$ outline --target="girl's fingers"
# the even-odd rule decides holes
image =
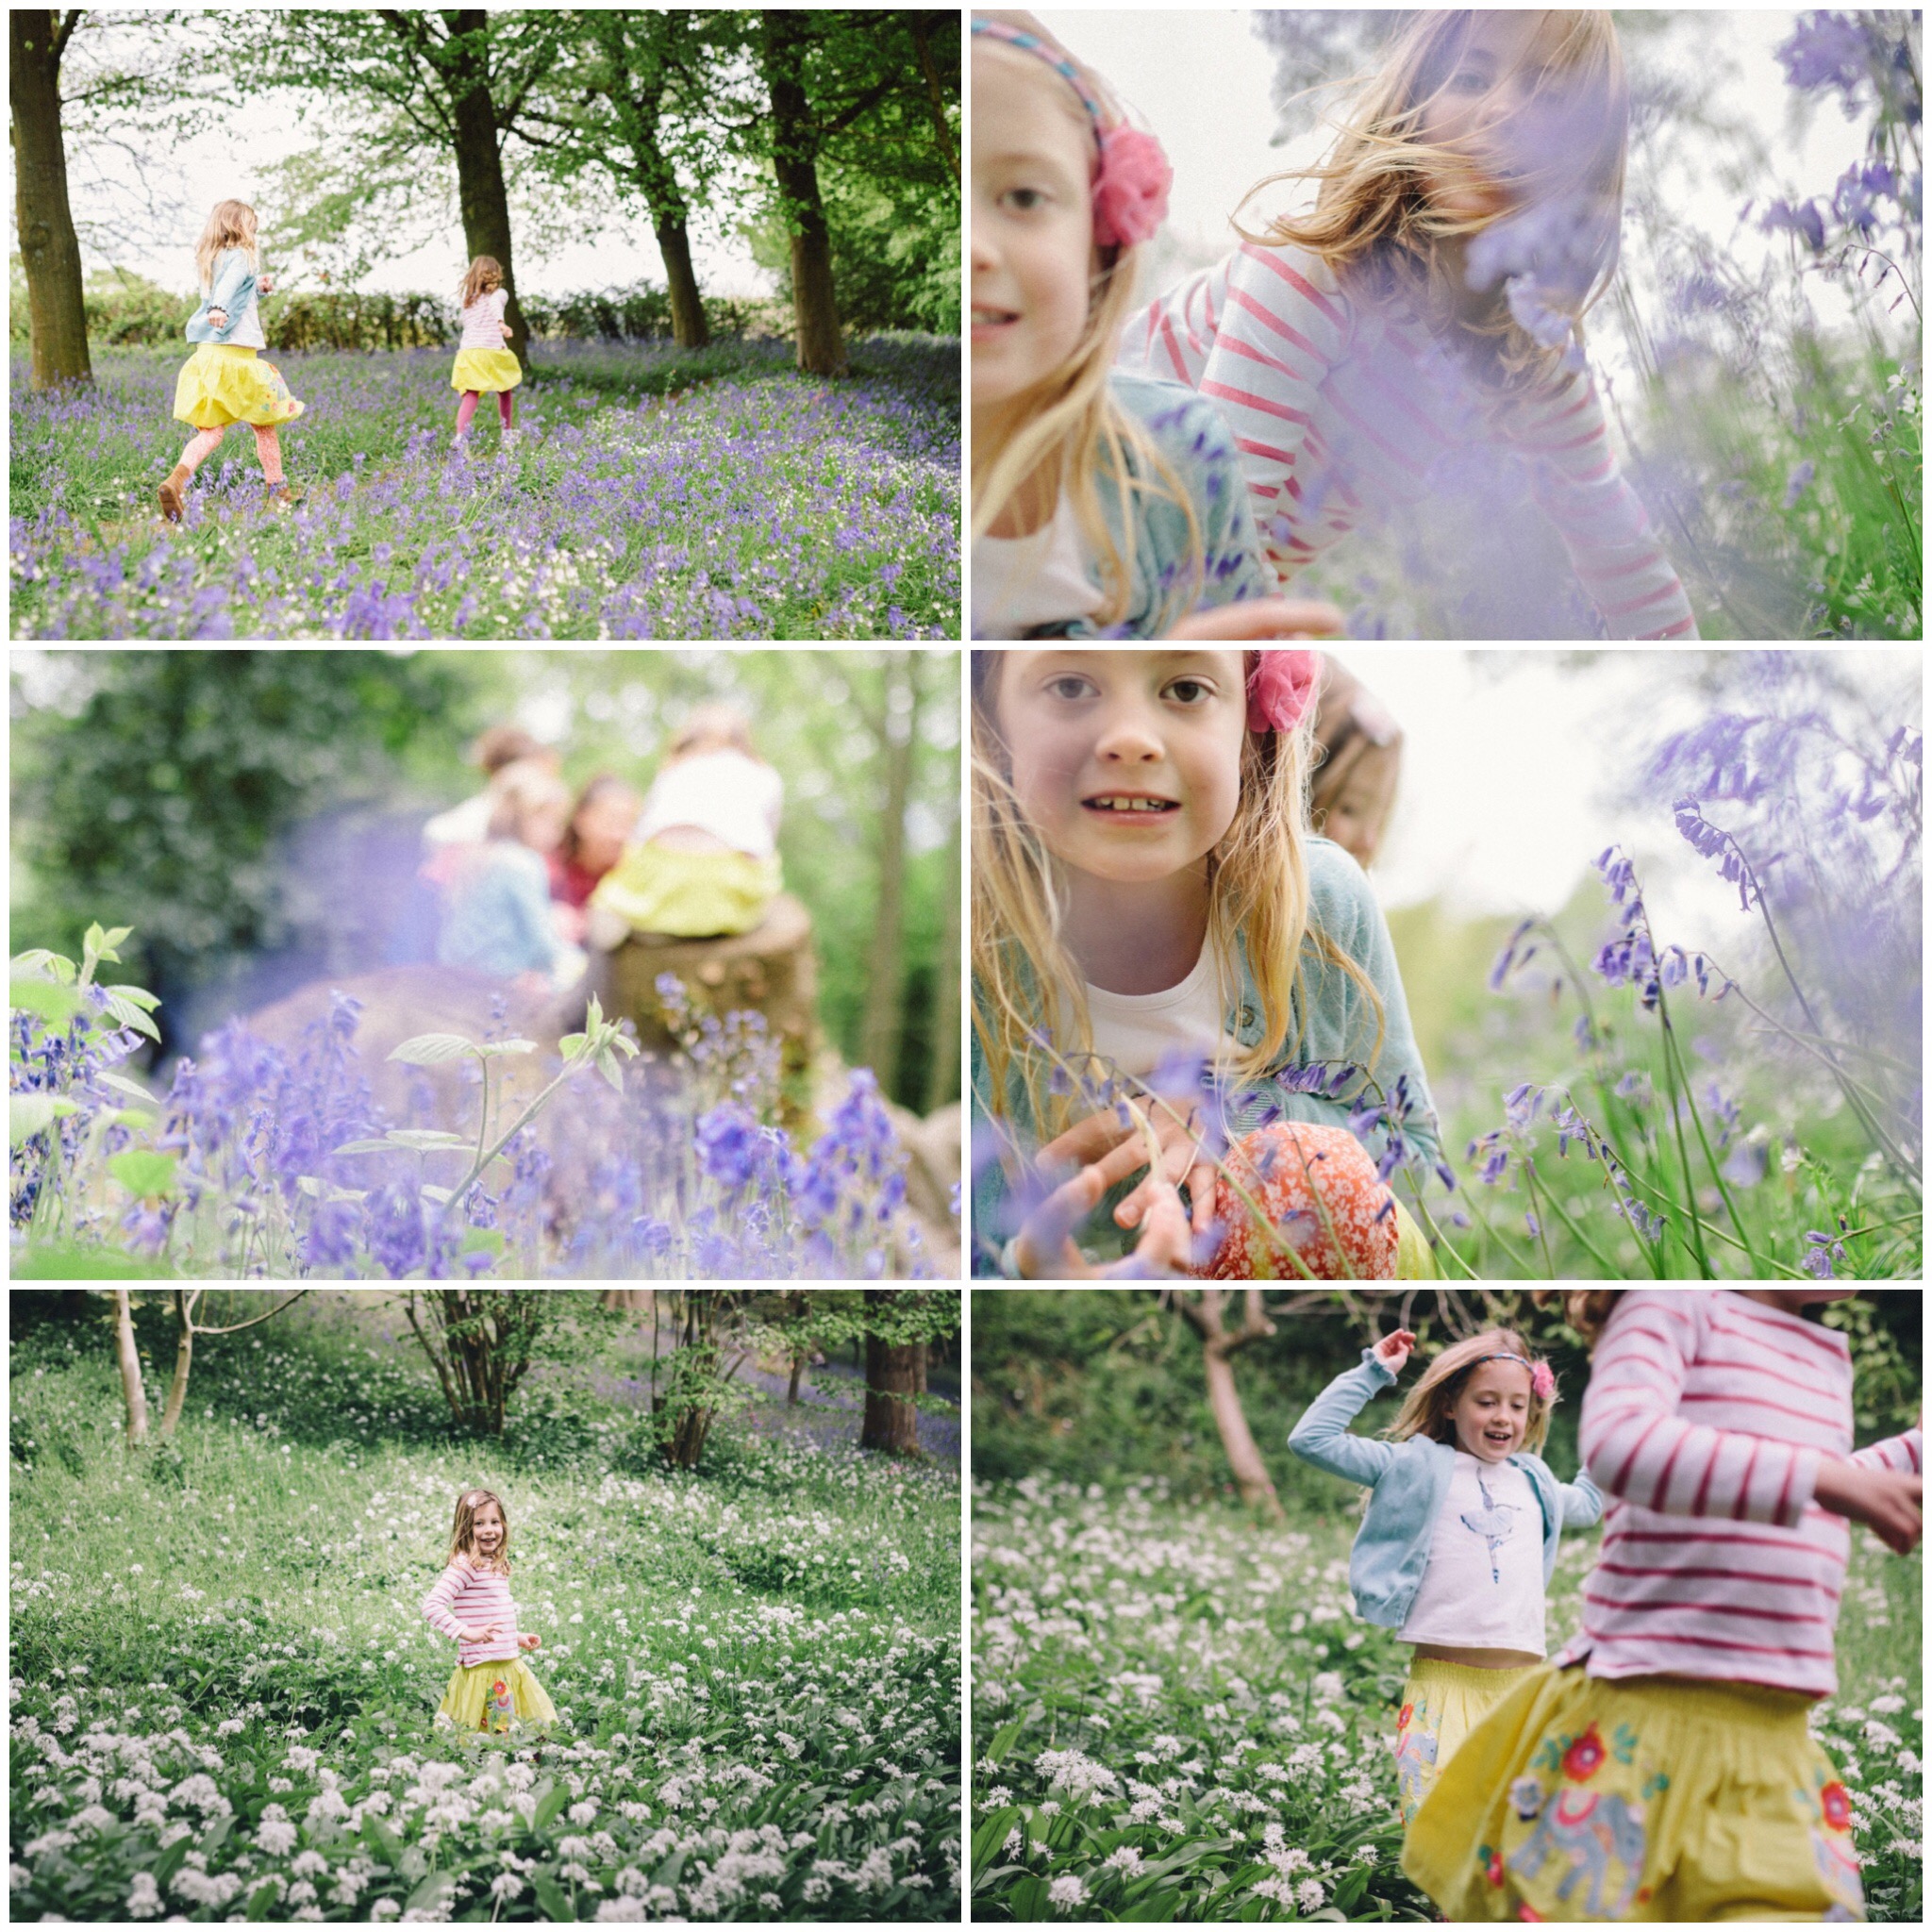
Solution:
[[[1342,631],[1343,618],[1338,608],[1325,602],[1264,597],[1197,612],[1178,624],[1168,635],[1175,641],[1228,641],[1337,636]]]
[[[1188,1171],[1187,1181],[1191,1208],[1191,1224],[1193,1233],[1198,1237],[1206,1234],[1212,1223],[1215,1206],[1217,1172],[1213,1164],[1200,1161]]]
[[[1042,1163],[1074,1162],[1083,1165],[1097,1159],[1117,1145],[1127,1130],[1123,1129],[1115,1113],[1108,1111],[1085,1116],[1040,1149],[1038,1158]]]
[[[1089,1166],[1046,1197],[1026,1219],[1017,1244],[1020,1266],[1026,1275],[1088,1274],[1071,1237],[1073,1230],[1091,1213],[1106,1188],[1096,1180],[1098,1170]]]

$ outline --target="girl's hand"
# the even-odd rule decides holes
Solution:
[[[1182,1272],[1190,1257],[1191,1237],[1188,1217],[1172,1182],[1161,1181],[1146,1212],[1144,1227],[1132,1256],[1100,1270],[1086,1260],[1071,1239],[1072,1230],[1090,1215],[1107,1190],[1100,1165],[1087,1165],[1041,1203],[1027,1219],[1014,1248],[1022,1277],[1072,1279],[1125,1276],[1131,1278],[1162,1278]]]
[[[1281,598],[1260,598],[1199,611],[1183,620],[1167,635],[1174,641],[1232,641],[1339,636],[1344,621],[1339,608],[1324,602]]]
[[[1374,1358],[1392,1374],[1399,1375],[1417,1341],[1415,1332],[1401,1329],[1379,1341],[1374,1348]]]
[[[492,1623],[485,1626],[468,1627],[460,1629],[458,1634],[461,1641],[468,1642],[481,1642],[490,1641],[495,1638],[501,1630],[501,1623]]]
[[[1213,1216],[1216,1169],[1197,1146],[1201,1110],[1191,1107],[1182,1113],[1169,1101],[1152,1108],[1151,1122],[1163,1157],[1158,1169],[1149,1166],[1144,1137],[1138,1127],[1124,1128],[1111,1109],[1085,1117],[1041,1149],[1041,1160],[1091,1164],[1101,1176],[1100,1195],[1133,1173],[1149,1167],[1148,1177],[1119,1205],[1114,1217],[1123,1228],[1141,1224],[1160,1190],[1187,1181],[1191,1206],[1191,1228],[1196,1235],[1205,1233]]]
[[[527,1651],[535,1651],[541,1647],[541,1637],[534,1633],[522,1633],[517,1639],[518,1648]]]
[[[510,341],[513,336],[513,330],[508,325],[499,322],[498,326],[505,341]]]
[[[1923,1532],[1923,1477],[1904,1472],[1868,1468],[1839,1460],[1827,1460],[1821,1464],[1814,1488],[1814,1498],[1823,1508],[1866,1524],[1893,1551],[1905,1556],[1918,1545]]]
[[[274,292],[274,286],[272,280],[265,275],[258,278],[258,293],[267,294]]]
[[[215,328],[222,328],[226,326],[228,318],[225,310],[220,308],[213,308],[208,312],[208,320]]]

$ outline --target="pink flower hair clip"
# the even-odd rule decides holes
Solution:
[[[1547,1402],[1555,1397],[1557,1387],[1555,1376],[1547,1362],[1539,1360],[1532,1365],[1532,1392],[1536,1398]]]
[[[1246,682],[1248,729],[1257,734],[1292,731],[1304,718],[1314,699],[1319,675],[1318,653],[1307,650],[1257,650]]]

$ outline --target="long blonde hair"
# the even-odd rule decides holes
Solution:
[[[460,1491],[456,1503],[452,1532],[446,1563],[462,1556],[480,1568],[484,1562],[475,1546],[475,1520],[476,1511],[487,1504],[495,1504],[503,1523],[503,1537],[491,1567],[503,1575],[509,1574],[508,1554],[511,1535],[507,1508],[498,1494],[484,1488]]]
[[[1410,1391],[1385,1435],[1398,1441],[1421,1435],[1436,1441],[1456,1442],[1453,1409],[1470,1374],[1484,1357],[1507,1354],[1519,1357],[1533,1375],[1539,1362],[1523,1338],[1513,1330],[1491,1329],[1449,1346],[1435,1358]],[[1533,1386],[1525,1420],[1524,1447],[1540,1454],[1546,1440],[1556,1393],[1544,1398],[1536,1394]]]
[[[1093,1047],[1084,978],[1060,939],[1065,891],[1058,866],[1012,790],[1009,757],[996,719],[1001,652],[972,653],[972,920],[973,1023],[986,1063],[993,1117],[1001,1115],[1016,1073],[1031,1120],[1045,1140],[1073,1113],[1072,1097],[1052,1091],[1050,1063],[1033,1041],[1037,1030],[1054,1040],[1060,1057],[1083,1074]],[[1381,1049],[1385,1020],[1379,995],[1359,965],[1308,921],[1307,790],[1312,752],[1312,708],[1296,730],[1244,735],[1239,796],[1234,821],[1208,858],[1208,945],[1224,1006],[1241,987],[1243,952],[1260,1001],[1261,1039],[1219,1072],[1237,1082],[1262,1077],[1307,1029],[1307,1002],[1301,998],[1304,944],[1356,981],[1375,1014],[1375,1036],[1365,1064],[1372,1068]]]
[[[1313,179],[1321,184],[1313,211],[1275,218],[1258,232],[1233,225],[1251,242],[1306,248],[1339,275],[1348,269],[1368,279],[1371,292],[1407,298],[1439,329],[1450,321],[1457,301],[1455,251],[1442,244],[1491,226],[1496,217],[1457,217],[1432,205],[1424,184],[1450,152],[1422,137],[1423,115],[1450,82],[1480,10],[1420,10],[1396,35],[1376,70],[1357,79],[1354,103],[1338,124],[1339,139],[1320,167],[1267,175],[1241,203],[1282,179]],[[1538,75],[1530,110],[1544,114],[1537,132],[1547,150],[1557,138],[1572,143],[1566,155],[1541,154],[1524,178],[1531,203],[1572,199],[1585,242],[1581,285],[1544,291],[1582,341],[1582,317],[1610,285],[1617,265],[1629,114],[1628,88],[1612,17],[1607,10],[1537,10],[1531,39],[1519,63]],[[1505,392],[1548,391],[1567,380],[1563,346],[1542,346],[1516,322],[1499,291],[1483,318],[1455,318],[1491,360]]]
[[[1164,630],[1197,603],[1206,558],[1197,512],[1179,478],[1140,423],[1115,401],[1108,385],[1124,328],[1134,305],[1138,260],[1144,243],[1098,249],[1099,267],[1091,281],[1086,327],[1070,358],[1020,398],[1028,412],[1020,427],[999,440],[974,436],[973,455],[973,541],[983,538],[1030,483],[1050,506],[1066,494],[1090,553],[1099,564],[1103,605],[1092,620],[1101,628],[1120,624],[1128,614],[1134,589],[1137,506],[1141,499],[1172,501],[1187,521],[1189,567],[1177,573],[1150,635]],[[1021,25],[1074,66],[1101,108],[1103,130],[1124,125],[1127,113],[1104,78],[1071,55],[1028,13],[974,8],[976,16]],[[1117,541],[1102,508],[1098,484],[1103,475],[1113,480],[1120,501],[1122,541]],[[1063,87],[1068,112],[1091,135],[1091,121],[1070,88]]]
[[[248,257],[252,267],[259,271],[259,254],[257,237],[258,218],[252,206],[239,200],[225,199],[214,205],[194,251],[199,286],[204,296],[211,292],[214,261],[225,249],[241,248]]]
[[[503,286],[506,278],[500,263],[492,257],[485,255],[474,258],[459,284],[458,300],[460,308],[467,308],[483,294]]]

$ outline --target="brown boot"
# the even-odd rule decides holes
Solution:
[[[265,505],[268,508],[282,512],[291,509],[301,499],[286,481],[265,484]]]
[[[182,521],[187,492],[193,473],[184,464],[177,463],[158,490],[158,499],[162,515],[169,521]]]

